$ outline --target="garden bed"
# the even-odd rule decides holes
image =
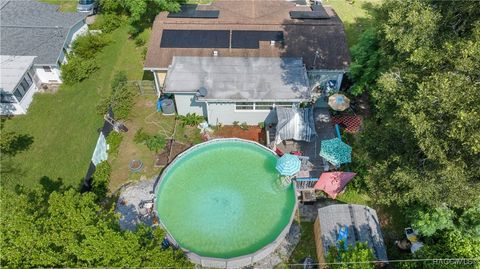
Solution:
[[[265,142],[266,137],[265,130],[257,126],[248,126],[248,129],[243,129],[239,126],[231,125],[232,126],[227,125],[227,126],[218,127],[218,128],[215,132],[215,137],[228,138],[239,138],[258,142],[261,144],[265,145],[266,141]]]

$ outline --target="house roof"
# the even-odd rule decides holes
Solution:
[[[350,58],[343,24],[332,8],[325,6],[325,10],[329,17],[328,19],[291,19],[289,11],[312,11],[308,6],[297,6],[293,3],[282,0],[268,0],[264,1],[252,0],[218,0],[209,5],[198,5],[197,10],[219,10],[219,18],[168,18],[168,12],[161,12],[155,19],[145,63],[145,69],[167,69],[171,63],[174,56],[212,56],[213,50],[217,50],[220,56],[241,57],[302,57],[307,68],[338,70],[346,70],[350,62]],[[283,46],[277,43],[273,47],[269,41],[260,41],[259,48],[216,48],[183,48],[161,47],[161,41],[164,30],[221,30],[282,31],[284,37]],[[316,50],[319,57],[314,62]]]
[[[18,56],[0,55],[0,90],[6,92],[12,93],[19,82],[30,67],[34,60],[35,56]]]
[[[321,236],[321,241],[326,255],[331,246],[335,246],[337,239],[339,229],[343,226],[348,226],[348,236],[347,241],[348,245],[353,245],[357,242],[367,242],[368,246],[372,249],[374,254],[379,261],[387,261],[388,259],[382,233],[376,212],[376,211],[364,205],[346,204],[337,204],[324,207],[318,209],[318,218],[320,226]]]
[[[301,58],[237,57],[174,57],[172,65],[167,74],[165,85],[165,92],[176,93],[186,93],[197,92],[200,88],[207,93],[199,97],[200,100],[221,101],[283,101],[302,101],[310,99],[306,71]]]
[[[71,27],[86,17],[86,14],[76,13],[65,13],[58,11],[58,6],[38,2],[31,0],[22,1],[14,0],[2,0],[0,3],[0,36],[2,41],[0,44],[0,53],[4,55],[33,55],[37,56],[34,63],[40,65],[55,65],[62,50],[63,46]]]

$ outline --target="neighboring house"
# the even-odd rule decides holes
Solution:
[[[184,5],[179,13],[162,12],[155,19],[144,68],[153,72],[158,95],[164,92],[173,93],[178,113],[182,115],[194,112],[208,118],[210,124],[231,124],[235,121],[253,124],[264,121],[275,121],[275,106],[294,107],[319,95],[316,91],[323,92],[329,80],[337,91],[350,62],[348,48],[342,22],[331,7],[298,5],[284,0],[261,1],[247,0],[219,0],[207,5]],[[300,98],[294,94],[298,89],[281,79],[280,73],[289,74],[292,65],[282,65],[282,58],[293,60],[298,84],[302,79],[302,85],[305,89]],[[200,73],[194,74],[195,80],[188,88],[181,83],[170,83],[178,78],[181,69]],[[286,86],[290,87],[290,94],[283,98],[274,94],[277,86],[281,87],[280,93],[286,93]],[[231,91],[220,98],[212,98],[211,94],[223,92]],[[243,77],[227,74],[227,70],[242,73]],[[201,93],[195,95],[201,89],[209,94],[203,97]],[[271,93],[263,96],[260,89],[267,90]],[[268,64],[272,64],[273,74],[268,69]],[[192,62],[192,66],[188,66],[187,60]],[[169,75],[178,77],[170,80]]]
[[[1,115],[21,114],[25,114],[33,98],[33,94],[37,91],[37,87],[33,81],[34,74],[33,65],[35,57],[33,56],[6,56],[0,55],[0,94],[1,100],[0,107]]]
[[[86,14],[76,13],[64,13],[59,11],[57,5],[52,5],[31,0],[24,1],[8,0],[0,0],[0,54],[2,58],[9,62],[8,68],[16,68],[16,64],[11,62],[19,61],[18,66],[23,66],[25,58],[16,56],[34,56],[33,64],[28,74],[32,77],[35,87],[31,90],[36,91],[51,84],[57,84],[61,82],[60,66],[67,61],[66,54],[71,50],[70,46],[73,40],[78,36],[88,31],[88,27],[85,23]],[[24,108],[22,104],[22,110],[5,110],[10,114],[25,114],[28,104]],[[24,97],[20,97],[21,88],[16,93],[14,88],[13,93],[18,102],[21,104]],[[21,84],[21,80],[15,81],[1,82],[9,85],[16,84]],[[2,96],[2,107],[6,107],[11,105],[3,105],[3,100],[12,98]],[[4,88],[1,92],[8,92]],[[1,63],[3,71],[3,59]]]
[[[363,205],[347,204],[335,204],[318,209],[318,216],[314,224],[314,233],[316,246],[317,258],[320,263],[325,263],[330,247],[336,247],[341,227],[348,227],[348,234],[346,244],[352,246],[358,242],[367,243],[380,265],[388,260],[384,240],[376,211],[369,207]]]

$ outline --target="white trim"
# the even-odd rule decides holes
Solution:
[[[168,68],[158,68],[144,67],[143,70],[148,71],[153,71],[151,72],[156,71],[167,71],[170,69]]]

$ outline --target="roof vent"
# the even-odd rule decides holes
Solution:
[[[216,50],[213,51],[213,56],[216,56],[214,57],[218,56],[218,51]]]

